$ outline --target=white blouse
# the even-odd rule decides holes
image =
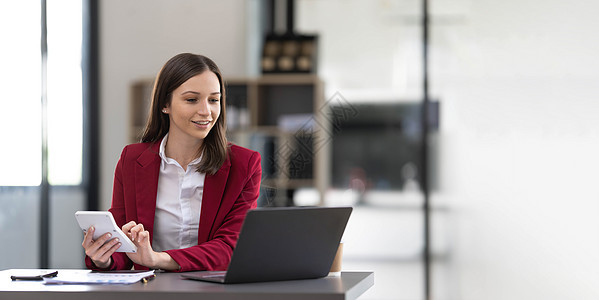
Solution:
[[[201,162],[201,157],[190,162],[185,171],[177,161],[165,156],[165,147],[168,137],[168,133],[161,142],[159,153],[161,160],[156,203],[152,246],[154,251],[158,252],[173,249],[180,249],[197,245],[199,224],[205,174],[196,171],[197,165]]]

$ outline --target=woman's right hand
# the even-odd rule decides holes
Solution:
[[[117,238],[111,239],[111,233],[106,233],[96,240],[95,241],[92,239],[95,229],[92,225],[86,232],[82,244],[86,254],[98,268],[104,269],[108,268],[111,264],[111,256],[121,245]]]

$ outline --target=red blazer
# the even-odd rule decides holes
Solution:
[[[218,172],[213,175],[207,174],[205,178],[198,236],[198,245],[188,248],[165,251],[181,266],[180,271],[205,270],[226,270],[238,238],[242,223],[248,210],[256,207],[259,194],[261,176],[260,153],[234,145],[229,149],[228,157]],[[159,151],[160,141],[152,144],[146,143],[128,145],[123,150],[115,171],[112,204],[109,210],[113,215],[118,226],[120,227],[132,220],[143,225],[150,234],[150,241],[153,237],[153,231],[160,163]],[[135,269],[148,269],[147,267],[132,263],[125,253],[113,253],[113,261],[110,270],[129,269],[134,265]],[[96,269],[90,258],[86,256],[86,266],[91,269]]]

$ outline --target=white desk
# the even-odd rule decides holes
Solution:
[[[328,277],[317,279],[286,281],[239,284],[219,284],[182,279],[179,273],[158,273],[155,279],[145,284],[139,283],[127,285],[46,285],[38,281],[11,281],[10,276],[24,273],[21,271],[12,269],[0,271],[0,299],[84,300],[118,300],[122,299],[131,300],[189,300],[232,299],[308,299],[312,300],[337,299],[356,299],[374,284],[374,274],[370,272],[342,272],[341,277]]]

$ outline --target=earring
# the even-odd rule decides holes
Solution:
[[[164,109],[161,111],[166,114],[168,112],[166,111],[168,110]]]

